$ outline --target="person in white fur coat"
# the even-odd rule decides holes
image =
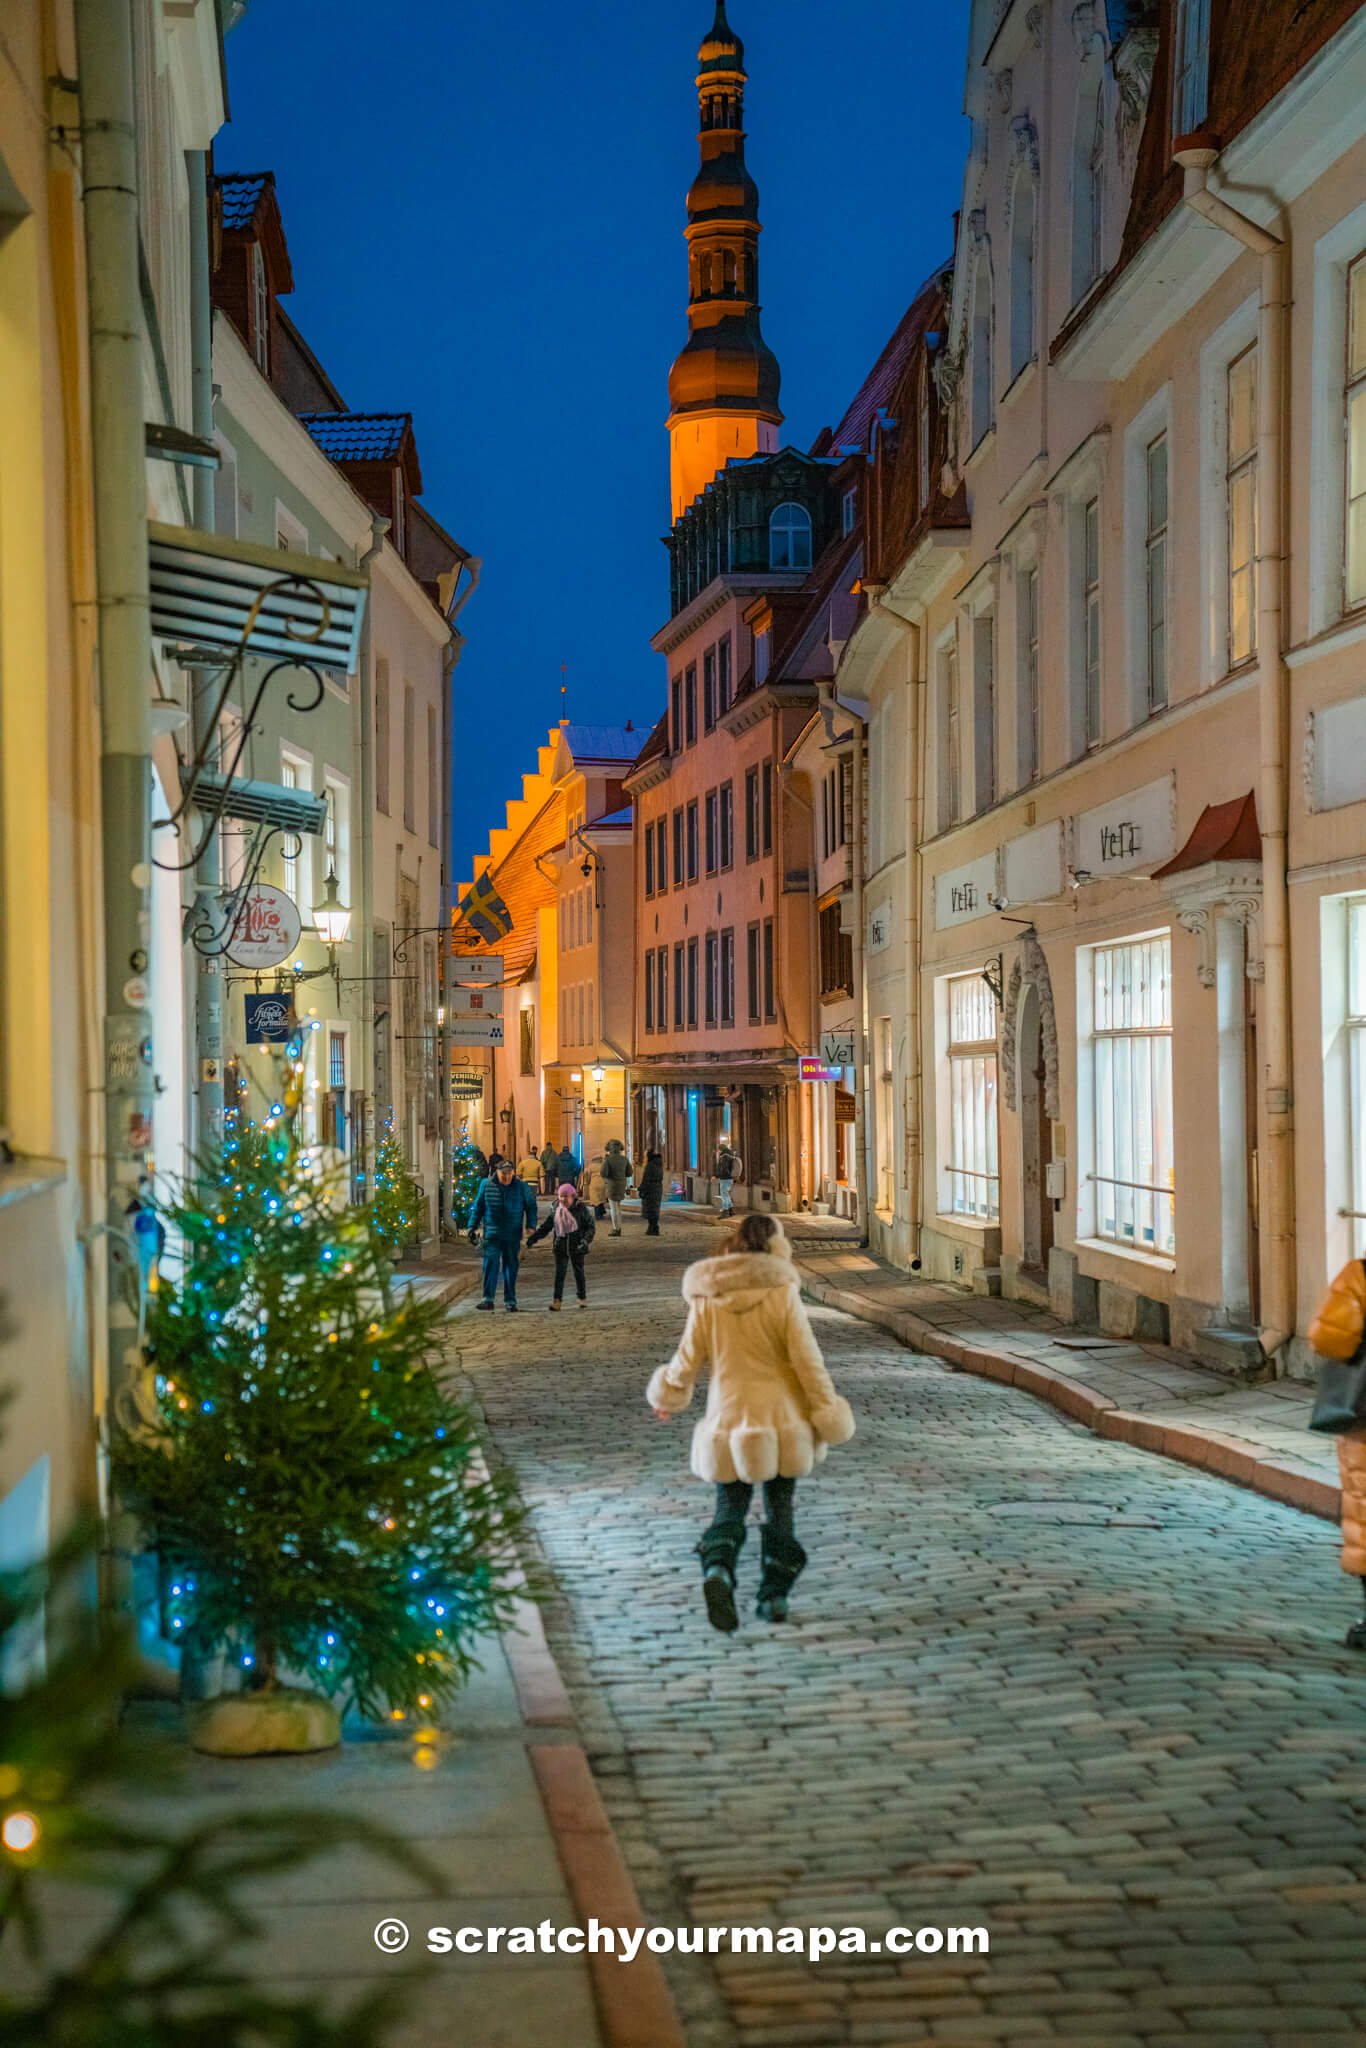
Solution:
[[[756,1612],[762,1620],[786,1620],[789,1593],[808,1558],[794,1535],[793,1502],[796,1480],[809,1475],[831,1445],[846,1442],[856,1430],[851,1408],[834,1387],[813,1333],[787,1239],[775,1219],[760,1212],[746,1215],[720,1255],[697,1262],[684,1275],[683,1294],[689,1306],[687,1324],[674,1357],[652,1375],[645,1397],[659,1420],[668,1421],[688,1408],[699,1371],[711,1371],[706,1410],[694,1429],[690,1461],[693,1474],[716,1485],[716,1515],[696,1548],[702,1560],[704,1596],[711,1625],[729,1634],[739,1625],[735,1601],[736,1567],[755,1484],[763,1486],[765,1519],[761,1532],[762,1565]]]

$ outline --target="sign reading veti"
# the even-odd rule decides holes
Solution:
[[[843,1080],[843,1067],[829,1065],[817,1056],[799,1056],[799,1079],[804,1082],[827,1082]]]
[[[454,955],[452,959],[452,976],[457,983],[497,984],[503,982],[505,962],[502,956],[490,955]]]
[[[834,1068],[852,1067],[855,1059],[855,1031],[851,1028],[824,1032],[821,1039],[820,1058],[828,1066]]]
[[[296,905],[284,891],[270,886],[257,884],[247,893],[238,907],[231,938],[225,950],[228,958],[239,966],[264,969],[279,965],[295,951],[301,935],[302,922]]]
[[[446,1027],[447,1042],[460,1045],[502,1046],[504,1042],[504,1023],[501,1013],[482,1017],[459,1016],[448,1013]]]

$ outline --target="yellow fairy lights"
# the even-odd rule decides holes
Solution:
[[[15,1810],[6,1815],[0,1826],[0,1838],[6,1850],[17,1855],[26,1854],[36,1846],[41,1834],[41,1826],[35,1815],[24,1810]]]

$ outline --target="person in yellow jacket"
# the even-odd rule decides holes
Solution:
[[[1308,1338],[1314,1350],[1326,1359],[1343,1362],[1354,1358],[1366,1336],[1366,1263],[1358,1259],[1349,1262],[1336,1276],[1309,1327]],[[1366,1583],[1366,1425],[1336,1436],[1342,1494],[1342,1570]],[[1366,1615],[1348,1631],[1347,1646],[1366,1649]]]
[[[531,1185],[534,1191],[539,1192],[541,1179],[541,1166],[539,1158],[529,1147],[517,1165],[517,1178]]]

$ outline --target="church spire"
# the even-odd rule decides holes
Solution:
[[[746,81],[743,44],[728,23],[725,0],[717,0],[714,23],[702,42],[698,58],[700,168],[688,194],[689,336],[669,375],[672,507],[676,520],[728,460],[774,450],[781,421],[779,368],[760,331],[758,268],[758,190],[745,165],[744,96]]]

